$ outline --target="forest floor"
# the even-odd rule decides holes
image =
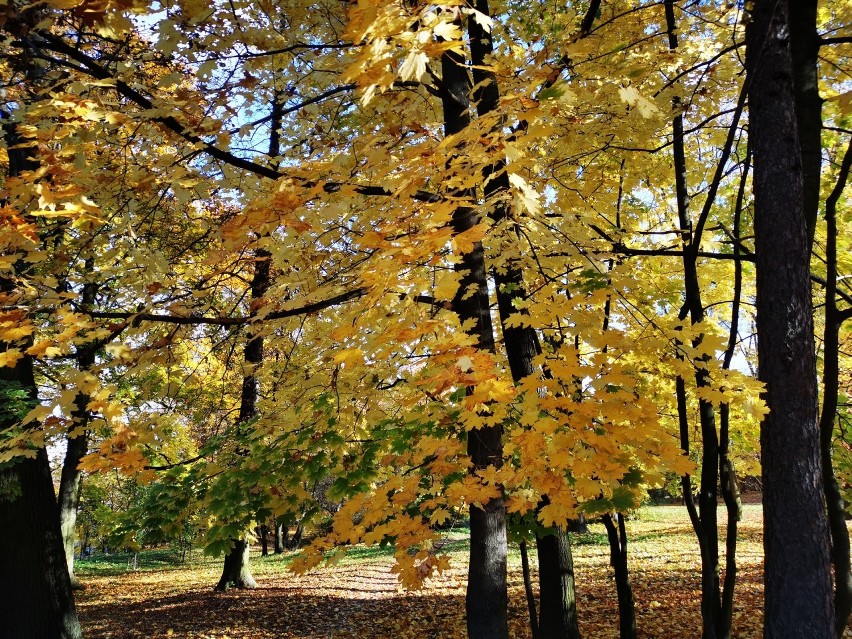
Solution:
[[[86,639],[176,638],[209,639],[405,639],[456,639],[465,637],[464,603],[467,542],[465,534],[450,532],[444,550],[452,556],[452,568],[417,592],[405,592],[398,587],[390,551],[374,548],[355,548],[337,565],[316,570],[304,576],[293,575],[286,569],[292,554],[263,557],[253,556],[252,567],[259,589],[215,593],[212,588],[219,576],[221,560],[198,557],[183,565],[153,564],[144,560],[135,572],[113,556],[110,561],[82,561],[77,572],[88,587],[76,596]],[[697,544],[683,505],[645,507],[627,521],[629,562],[636,607],[638,636],[644,639],[693,639],[700,636],[700,576]],[[618,635],[617,602],[604,527],[594,522],[588,534],[572,535],[581,636],[587,639],[616,639]],[[762,636],[762,524],[760,504],[746,498],[739,530],[738,569],[734,615],[734,637],[758,639]],[[509,575],[510,599],[510,636],[514,639],[531,638],[518,548],[510,552]],[[533,554],[533,578],[537,577]]]

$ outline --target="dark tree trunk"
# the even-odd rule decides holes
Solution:
[[[826,201],[826,277],[825,300],[825,325],[823,337],[823,404],[820,419],[820,448],[824,487],[831,541],[831,554],[835,579],[835,615],[837,636],[841,637],[846,627],[852,607],[852,567],[850,563],[850,540],[845,518],[845,506],[833,468],[832,454],[834,427],[839,397],[839,363],[841,315],[837,306],[837,232],[836,209],[852,168],[852,142],[851,140],[842,162],[837,183]]]
[[[579,639],[580,635],[577,622],[574,580],[574,568],[569,536],[563,528],[557,528],[552,534],[537,536],[536,541],[539,566],[540,591],[539,596],[540,604],[539,635],[540,639]]]
[[[632,589],[629,578],[627,547],[627,536],[622,513],[616,513],[616,523],[608,513],[601,518],[606,528],[610,547],[610,563],[614,571],[619,613],[619,639],[636,639],[635,610]]]
[[[39,449],[35,458],[21,459],[4,467],[0,472],[0,517],[3,523],[0,527],[0,617],[3,621],[0,634],[14,639],[79,639],[82,635],[73,600],[59,528],[57,508],[47,455],[45,449]],[[0,383],[9,378],[2,376]]]
[[[729,457],[730,443],[730,406],[723,403],[720,407],[720,422],[719,445],[720,490],[726,507],[727,518],[726,541],[726,558],[725,573],[722,589],[719,639],[730,639],[733,620],[733,605],[737,571],[736,558],[738,525],[742,514],[742,505],[733,462]],[[750,146],[747,146],[743,171],[735,203],[733,226],[734,288],[729,329],[728,342],[723,360],[723,369],[730,369],[739,339],[739,321],[742,293],[742,280],[743,272],[740,254],[741,223],[751,156]]]
[[[802,638],[827,639],[835,635],[827,523],[824,503],[817,407],[818,398],[809,279],[809,246],[804,194],[802,156],[799,142],[790,40],[789,0],[757,0],[747,34],[747,80],[749,84],[750,133],[754,162],[754,213],[757,292],[756,296],[759,376],[765,384],[769,413],[761,427],[765,565],[765,638],[770,639]]]
[[[568,532],[580,534],[588,534],[589,530],[588,523],[584,514],[580,513],[577,518],[569,520],[567,527]]]
[[[471,506],[470,515],[471,534],[468,583],[466,598],[467,626],[470,639],[508,639],[507,602],[507,564],[506,511],[503,497],[496,497],[482,507]],[[494,341],[490,310],[483,248],[478,242],[473,250],[463,255],[456,267],[463,274],[458,292],[452,306],[462,322],[474,320],[475,324],[471,331],[476,338],[476,347],[494,353]],[[471,82],[462,57],[451,50],[442,56],[442,96],[445,135],[451,135],[460,132],[470,123],[469,96]],[[502,464],[502,428],[497,425],[469,431],[467,446],[472,463],[471,473],[491,465],[498,467]],[[472,208],[461,206],[453,213],[452,224],[454,233],[459,234],[473,227],[480,220]],[[471,288],[474,294],[466,297],[463,293]]]
[[[819,94],[817,65],[820,46],[820,39],[817,29],[817,0],[797,0],[789,4],[790,16],[790,39],[796,114],[801,152],[804,208],[808,234],[808,247],[812,246],[819,209],[822,150],[821,140],[822,124],[821,110],[822,100]]]
[[[235,588],[252,589],[258,587],[251,574],[249,567],[249,551],[250,547],[248,541],[243,539],[234,541],[234,546],[225,558],[223,570],[221,577],[215,589],[219,591],[224,591],[230,588]]]
[[[717,495],[719,476],[719,444],[713,404],[699,398],[699,421],[701,437],[701,477],[697,511],[694,504],[690,477],[685,477],[683,481],[685,499],[694,531],[698,540],[701,557],[701,606],[703,639],[714,639],[730,634],[730,628],[724,627],[720,589],[717,507]],[[685,301],[679,317],[694,324],[702,322],[705,316],[697,267],[697,256],[700,245],[701,222],[696,223],[693,236],[693,223],[688,208],[689,200],[683,126],[680,97],[675,97],[672,106],[676,114],[672,121],[673,153],[676,203],[683,247],[684,286]],[[689,451],[689,433],[686,410],[686,389],[684,381],[680,378],[677,382],[677,397],[680,425],[681,443],[685,453]],[[669,50],[677,50],[678,42],[673,0],[664,0]],[[707,368],[696,362],[694,378],[697,388],[710,387],[710,378]],[[705,209],[712,204],[712,195],[708,193]],[[699,346],[702,340],[701,335],[693,341],[693,346]],[[699,220],[703,219],[706,211],[702,211]]]
[[[248,330],[244,352],[244,361],[249,371],[243,378],[238,419],[237,436],[241,435],[246,425],[257,417],[257,404],[260,391],[257,373],[263,362],[264,354],[264,338]],[[216,590],[226,590],[231,583],[242,588],[253,588],[257,586],[249,571],[249,545],[247,539],[232,539],[233,547],[225,559],[222,576]],[[262,304],[263,298],[270,286],[271,253],[266,249],[259,247],[254,250],[254,271],[250,286],[250,314],[254,315]],[[282,120],[282,106],[280,97],[276,91],[272,99],[270,133],[268,154],[272,159],[280,155],[280,132]],[[244,451],[238,450],[237,454],[244,454]]]
[[[522,567],[522,571],[526,601],[527,602],[529,621],[532,639],[539,639],[539,632],[538,617],[534,593],[532,585],[529,562],[528,551],[528,545],[526,540],[522,540],[519,545]]]
[[[84,433],[67,439],[67,448],[62,467],[60,484],[58,493],[59,521],[67,565],[72,588],[81,590],[83,586],[74,574],[74,559],[76,522],[82,481],[82,474],[78,467],[81,459],[88,452],[88,438]]]
[[[561,637],[579,638],[576,614],[576,601],[570,541],[564,529],[560,528],[553,534],[537,540],[537,553],[540,566],[545,565],[549,568],[539,571],[540,601],[539,634],[542,639]],[[522,270],[511,265],[495,274],[495,287],[504,346],[513,379],[516,383],[535,372],[533,361],[540,350],[535,330],[528,326],[518,327],[507,326],[508,317],[518,312],[514,305],[515,300],[525,300],[527,295]],[[476,20],[469,20],[469,28],[473,81],[477,88],[475,95],[477,113],[481,116],[493,112],[497,107],[499,99],[499,88],[496,76],[484,67],[493,51],[492,36]],[[509,192],[510,186],[503,160],[483,171],[484,198],[496,202],[488,213],[496,223],[505,219],[507,213],[505,201],[498,201],[498,195]],[[476,0],[476,9],[486,15],[491,15],[487,0]]]
[[[261,524],[257,530],[259,539],[261,546],[261,556],[268,556],[268,526],[265,524]]]
[[[58,492],[59,520],[71,584],[73,589],[83,589],[82,585],[74,574],[74,550],[77,515],[82,485],[82,473],[79,469],[80,460],[88,453],[88,434],[89,414],[87,409],[90,399],[89,395],[81,392],[76,397],[72,424],[67,441],[66,453],[62,464],[60,484]],[[87,371],[95,364],[95,352],[91,347],[81,346],[76,356],[78,371]],[[96,287],[94,283],[88,282],[83,287],[81,303],[84,309],[91,308],[95,303]],[[91,271],[94,267],[94,260],[90,258],[86,260],[86,271]]]
[[[296,525],[296,530],[293,531],[293,536],[289,538],[290,531],[285,528],[284,540],[287,540],[287,547],[291,550],[296,550],[302,542],[302,533],[303,529],[301,519]]]
[[[79,639],[82,635],[74,603],[59,525],[58,509],[47,454],[44,448],[39,448],[33,458],[20,457],[0,466],[0,591],[0,632],[16,639]],[[24,356],[12,367],[0,367],[0,432],[13,428],[28,410],[38,403],[32,358]],[[36,164],[23,148],[13,148],[21,142],[13,124],[3,123],[3,132],[9,157],[9,176],[14,177],[23,171],[36,169]],[[0,306],[5,307],[15,293],[14,282],[0,277]],[[0,343],[0,351],[22,346]],[[25,395],[16,399],[9,393]]]

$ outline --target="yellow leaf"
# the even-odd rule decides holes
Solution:
[[[352,364],[357,365],[364,362],[363,351],[359,348],[349,348],[341,351],[336,354],[333,359],[334,363],[339,364],[343,363],[346,364]]]
[[[455,236],[452,241],[456,254],[462,254],[469,253],[474,250],[477,243],[481,242],[488,229],[488,225],[483,223],[479,223],[467,230]]]
[[[18,349],[13,348],[2,352],[0,352],[0,367],[14,367],[23,356],[23,353]]]

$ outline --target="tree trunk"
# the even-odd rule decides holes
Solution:
[[[840,330],[842,319],[837,306],[837,232],[836,209],[852,168],[852,141],[850,141],[841,166],[836,185],[827,199],[825,208],[826,228],[826,254],[825,323],[823,338],[823,404],[820,419],[820,449],[824,487],[831,541],[831,557],[834,568],[835,584],[834,606],[837,636],[841,637],[847,624],[852,606],[852,567],[850,563],[850,540],[845,518],[845,506],[833,468],[832,453],[835,421],[839,397],[839,372]]]
[[[222,575],[215,589],[219,591],[223,591],[233,588],[252,589],[258,587],[251,574],[249,567],[249,554],[250,546],[247,540],[237,540],[230,552],[226,555]]]
[[[569,536],[563,528],[557,528],[553,533],[537,537],[536,541],[539,566],[540,600],[539,639],[579,639],[580,635],[577,622],[574,580],[574,568]]]
[[[80,589],[84,587],[74,575],[74,558],[76,521],[82,484],[82,474],[78,467],[81,459],[88,452],[88,439],[85,433],[68,439],[66,452],[62,467],[60,484],[58,494],[58,503],[59,507],[58,516],[70,581],[73,589]]]
[[[70,580],[73,589],[80,589],[84,587],[74,574],[74,547],[76,532],[76,523],[82,485],[82,473],[79,469],[79,464],[88,451],[88,433],[86,429],[89,422],[89,414],[87,408],[90,398],[86,393],[77,393],[72,423],[67,440],[66,453],[62,464],[60,484],[58,491],[59,519]],[[95,354],[91,347],[80,346],[77,356],[77,367],[79,371],[88,371],[95,364]],[[96,289],[94,283],[85,283],[83,289],[81,301],[83,308],[91,308],[95,301]],[[92,270],[95,262],[90,258],[86,260],[87,270]]]
[[[829,556],[828,531],[824,504],[817,407],[818,399],[809,278],[809,242],[804,199],[802,155],[799,142],[790,40],[789,0],[757,0],[747,35],[747,80],[749,84],[750,134],[754,160],[754,213],[757,292],[756,298],[759,376],[766,385],[766,398],[770,411],[761,428],[765,566],[765,638],[770,639],[802,638],[827,639],[835,635]]]
[[[261,546],[261,556],[268,556],[268,527],[265,523],[257,527],[257,532]]]
[[[245,426],[257,417],[257,404],[260,392],[257,374],[263,362],[264,354],[264,341],[262,335],[258,335],[248,329],[244,351],[244,361],[249,372],[243,376],[238,417],[237,436],[241,434]],[[254,588],[256,584],[249,571],[249,562],[248,541],[244,539],[230,539],[234,546],[225,559],[222,576],[216,590],[226,590],[229,583],[234,583],[237,587]],[[271,253],[259,245],[254,251],[254,271],[250,285],[250,314],[254,316],[262,304],[263,298],[270,286]],[[272,98],[270,133],[268,154],[272,159],[280,155],[280,133],[282,118],[282,106],[277,91]],[[237,454],[246,454],[238,449]]]
[[[75,607],[65,560],[56,499],[46,450],[40,447],[33,458],[19,457],[0,466],[0,596],[0,618],[4,635],[18,639],[79,639],[82,635]],[[0,367],[0,432],[14,428],[20,420],[38,401],[32,359],[25,355],[12,367]],[[36,169],[36,164],[23,148],[15,148],[21,141],[13,124],[4,123],[3,131],[9,158],[9,176],[14,177],[23,171]],[[16,293],[13,281],[7,278],[0,278],[0,306],[6,307]],[[0,352],[22,344],[0,343]]]
[[[507,563],[506,510],[502,496],[491,500],[482,508],[472,505],[470,511],[471,540],[470,545],[468,583],[466,597],[467,626],[470,639],[508,639],[507,594]],[[463,323],[472,319],[475,323],[470,333],[476,337],[476,347],[494,353],[494,337],[490,313],[484,254],[481,243],[477,243],[473,250],[463,255],[456,267],[462,274],[460,286],[453,302],[453,308]],[[471,82],[462,57],[455,52],[449,51],[442,56],[442,96],[445,135],[461,132],[470,122],[469,107],[469,94]],[[478,429],[467,433],[467,448],[472,464],[471,473],[492,465],[499,467],[502,463],[502,427],[498,425]],[[462,205],[453,212],[452,225],[455,234],[459,234],[473,227],[479,220],[473,209]],[[466,297],[465,292],[472,288],[474,294]]]
[[[685,495],[690,512],[691,523],[698,539],[701,556],[701,593],[702,639],[716,639],[718,631],[725,632],[721,625],[721,598],[720,594],[717,507],[718,466],[719,445],[713,404],[699,398],[699,421],[701,437],[701,478],[697,512],[692,503],[692,495]],[[673,153],[676,203],[683,250],[684,286],[685,301],[679,319],[689,318],[692,325],[701,323],[705,317],[697,266],[697,254],[700,243],[700,230],[692,234],[693,225],[688,208],[689,200],[683,126],[679,97],[674,97],[672,106],[676,114],[672,121]],[[684,427],[686,418],[685,386],[681,379],[677,387],[681,438],[684,452],[688,452],[688,429]],[[669,48],[673,52],[678,46],[673,0],[665,0],[664,4]],[[694,377],[697,388],[710,387],[709,372],[697,362]],[[699,346],[702,340],[701,335],[693,341],[693,346]]]
[[[283,525],[278,519],[274,519],[274,554],[280,554],[284,552],[283,537]]]
[[[532,584],[530,572],[528,552],[528,545],[526,540],[522,540],[519,545],[525,594],[528,609],[529,621],[532,639],[539,639],[539,633],[538,616]]]
[[[607,531],[610,548],[610,563],[614,571],[619,613],[619,639],[636,639],[635,609],[632,588],[630,583],[627,556],[627,540],[624,517],[621,513],[616,513],[616,523],[609,514],[604,515],[602,519]]]
[[[796,114],[801,152],[804,207],[808,234],[808,247],[812,247],[819,209],[822,150],[821,138],[822,126],[821,108],[822,100],[819,94],[817,65],[820,46],[820,39],[817,28],[817,0],[798,0],[790,3],[790,39]]]

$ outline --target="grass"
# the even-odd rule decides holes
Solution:
[[[168,550],[140,552],[140,570],[132,572],[127,565],[127,555],[94,558],[80,563],[77,571],[88,587],[77,600],[87,639],[183,638],[188,639],[403,639],[407,638],[454,639],[465,637],[464,603],[469,529],[457,526],[446,534],[442,551],[451,556],[451,569],[427,583],[422,591],[408,592],[400,589],[393,571],[392,547],[355,547],[342,562],[297,577],[286,570],[294,553],[252,559],[252,570],[261,588],[251,591],[212,592],[221,570],[221,561],[194,553],[192,561],[182,566]],[[676,504],[641,509],[626,521],[631,579],[635,597],[639,635],[643,639],[692,639],[700,634],[700,563],[697,544],[684,508]],[[588,534],[572,535],[577,589],[577,607],[582,637],[589,639],[615,639],[617,635],[617,604],[604,525],[593,521]],[[760,505],[746,505],[739,528],[738,579],[735,597],[734,636],[740,639],[759,639],[762,634],[762,515]],[[509,557],[509,635],[514,639],[530,639],[518,548],[512,546]],[[538,575],[533,543],[530,560],[534,581]]]

